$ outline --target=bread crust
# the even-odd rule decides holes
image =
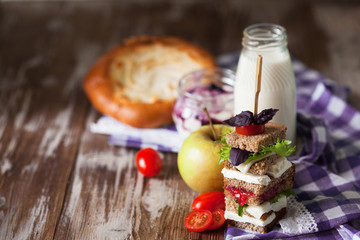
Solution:
[[[83,88],[90,101],[97,110],[102,113],[110,116],[131,126],[139,128],[150,128],[172,123],[172,118],[171,114],[175,98],[163,99],[159,97],[155,97],[154,101],[150,102],[145,102],[135,98],[124,96],[115,91],[117,86],[114,85],[114,81],[111,76],[111,67],[117,57],[125,58],[129,55],[143,51],[151,51],[152,46],[169,48],[177,52],[185,53],[188,57],[199,64],[203,68],[216,66],[215,59],[207,52],[201,48],[178,38],[170,37],[140,36],[142,37],[134,37],[127,40],[122,44],[100,57],[96,63],[92,67],[83,81]],[[143,90],[148,92],[148,89]]]

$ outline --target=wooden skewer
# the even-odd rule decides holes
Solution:
[[[217,140],[217,136],[216,132],[212,123],[212,121],[208,112],[207,108],[205,106],[204,109],[203,109],[206,114],[209,121],[209,124],[213,134],[214,140]]]
[[[254,111],[254,116],[256,116],[258,112],[258,100],[259,94],[261,90],[261,82],[262,64],[262,56],[260,55],[258,55],[257,65],[256,80],[256,90],[255,94]]]

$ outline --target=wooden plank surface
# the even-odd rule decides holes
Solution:
[[[87,2],[1,2],[0,70],[0,239],[223,239],[225,228],[199,234],[187,231],[183,225],[184,218],[190,210],[192,201],[197,194],[187,187],[178,172],[175,154],[163,153],[164,163],[162,172],[155,178],[146,178],[137,172],[134,163],[134,157],[137,149],[111,146],[107,144],[107,137],[90,133],[88,126],[100,116],[90,105],[81,88],[82,79],[93,62],[103,53],[129,36],[147,34],[179,36],[204,47],[216,56],[223,53],[241,50],[242,29],[251,23],[268,22],[278,23],[286,27],[288,31],[290,52],[301,61],[332,79],[351,87],[350,103],[360,110],[360,4],[354,1],[288,1],[284,0],[243,2],[237,1],[124,1],[120,3],[95,1]]]

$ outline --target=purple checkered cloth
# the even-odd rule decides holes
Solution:
[[[253,234],[234,227],[228,227],[225,239],[360,239],[360,113],[345,101],[349,93],[349,89],[326,78],[318,72],[308,68],[297,60],[292,61],[296,79],[297,91],[297,135],[303,145],[297,155],[289,159],[296,164],[296,169],[294,190],[298,196],[297,201],[302,203],[314,218],[316,226],[307,233],[299,235],[286,233],[278,226],[268,234]],[[236,66],[239,54],[234,54],[221,57],[223,67]]]

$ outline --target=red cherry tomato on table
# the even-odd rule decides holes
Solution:
[[[248,125],[235,127],[235,131],[239,134],[248,136],[253,135],[261,134],[261,133],[265,132],[265,125],[260,125],[250,124]]]
[[[209,191],[211,192],[206,192],[201,194],[194,199],[192,206],[192,210],[205,210],[214,211],[217,209],[221,209],[225,210],[225,196],[223,192],[217,191]]]
[[[152,177],[156,175],[161,171],[162,167],[162,160],[160,154],[155,150],[151,148],[144,148],[137,152],[136,157],[136,162],[137,168],[143,175],[148,177]]]
[[[212,224],[207,228],[211,230],[212,230],[216,229],[220,227],[224,224],[225,221],[224,212],[225,214],[224,210],[220,209],[218,209],[212,212],[212,220],[213,218]]]
[[[206,210],[197,210],[189,213],[185,219],[184,223],[186,228],[190,230],[190,231],[199,232],[205,231],[211,225],[213,220],[212,218],[212,214],[210,211]]]

